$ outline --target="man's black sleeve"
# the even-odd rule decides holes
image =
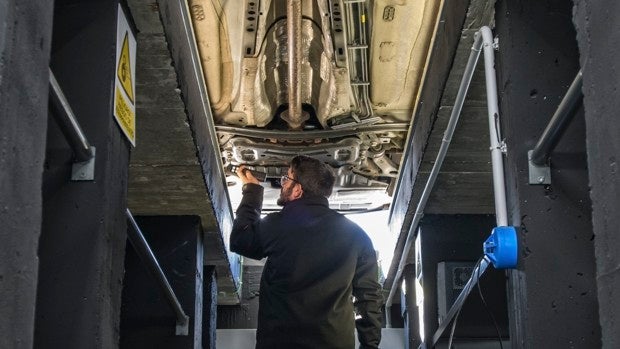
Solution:
[[[356,270],[353,281],[353,294],[356,298],[355,307],[358,313],[361,317],[355,322],[361,349],[374,349],[378,348],[381,338],[381,322],[382,316],[381,309],[383,302],[383,298],[380,285],[378,282],[378,269],[376,255],[371,243],[367,242],[363,251],[358,258]]]
[[[243,197],[236,213],[236,217],[234,221],[230,238],[230,247],[232,251],[244,256],[258,260],[264,258],[264,251],[260,235],[260,216],[262,208],[263,194],[264,188],[257,184],[248,183],[244,185],[242,189]]]

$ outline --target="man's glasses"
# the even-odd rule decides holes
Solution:
[[[295,179],[290,177],[286,174],[284,175],[282,175],[280,179],[280,185],[282,185],[286,182],[290,180],[295,182],[301,184],[300,182]]]

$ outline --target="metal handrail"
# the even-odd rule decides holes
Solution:
[[[129,209],[126,209],[126,216],[133,229],[128,229],[128,238],[140,258],[163,291],[170,305],[174,311],[177,319],[176,328],[176,335],[188,335],[189,331],[189,318],[184,311],[178,299],[166,277],[150,247],[135,220]]]
[[[79,124],[66,98],[51,69],[49,69],[50,101],[54,107],[56,112],[52,113],[62,132],[65,136],[74,153],[77,162],[84,162],[94,158],[94,152]]]
[[[581,70],[580,69],[568,90],[541,136],[531,154],[530,161],[536,165],[541,166],[546,165],[551,153],[564,133],[567,127],[573,119],[575,112],[583,97],[582,89],[583,83]]]

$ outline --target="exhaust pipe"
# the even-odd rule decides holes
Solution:
[[[282,118],[288,123],[291,130],[301,130],[305,121],[309,118],[308,114],[303,112],[301,104],[301,89],[300,80],[302,47],[301,44],[301,27],[302,19],[301,0],[287,0],[287,33],[288,55],[288,110],[282,113]]]

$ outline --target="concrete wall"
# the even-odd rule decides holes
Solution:
[[[158,0],[164,30],[179,81],[179,87],[184,101],[197,150],[197,154],[205,181],[215,223],[207,232],[207,237],[216,240],[222,239],[224,250],[219,251],[228,255],[228,263],[219,262],[215,264],[218,275],[219,304],[237,304],[239,300],[239,285],[241,266],[239,255],[230,252],[228,246],[230,232],[232,228],[233,215],[226,187],[223,168],[219,154],[219,149],[209,102],[204,81],[200,78],[201,74],[200,61],[194,41],[187,40],[188,35],[193,36],[188,30],[189,26],[189,15],[184,7],[176,0]],[[219,253],[209,253],[209,258],[219,257]],[[211,243],[209,247],[217,245]]]
[[[51,67],[90,143],[96,147],[95,180],[86,182],[71,182],[70,178],[73,155],[54,120],[49,123],[43,187],[43,223],[39,249],[40,267],[36,315],[35,348],[115,348],[118,344],[119,319],[124,250],[126,239],[126,191],[129,145],[113,118],[112,88],[114,83],[116,46],[117,1],[55,1]]]
[[[511,318],[512,348],[600,348],[600,333],[595,273],[594,247],[589,194],[583,111],[578,112],[551,157],[552,184],[546,185],[528,185],[527,151],[533,148],[579,70],[579,55],[573,23],[571,2],[558,0],[532,1],[503,0],[497,2],[495,35],[499,38],[496,66],[498,71],[502,130],[507,143],[506,168],[510,224],[521,227],[519,269],[510,274],[509,306]]]
[[[204,284],[203,291],[203,312],[202,316],[203,320],[202,327],[202,345],[203,349],[216,349],[216,343],[217,313],[218,315],[217,306],[217,277],[215,273],[215,267],[211,266],[205,266],[203,273]]]
[[[38,268],[37,252],[41,225],[42,199],[41,189],[45,144],[45,131],[47,127],[48,71],[52,21],[52,2],[33,0],[9,0],[0,2],[0,315],[0,348],[31,348],[33,343],[35,303]]]
[[[412,117],[413,123],[399,171],[399,178],[394,193],[393,202],[390,207],[389,228],[392,234],[399,237],[395,247],[395,254],[399,255],[403,251],[408,231],[417,207],[417,201],[412,198],[415,186],[427,182],[417,178],[423,155],[431,133],[436,112],[441,102],[441,94],[436,92],[445,88],[454,56],[466,17],[469,1],[454,1],[450,3],[445,3],[440,15],[439,21],[443,24],[438,26],[436,35],[439,40],[435,40],[431,48],[431,56],[428,62],[427,72],[422,83],[424,87],[420,93],[417,109]],[[385,281],[386,288],[390,288],[394,281],[394,277],[398,268],[399,258],[394,258]]]
[[[576,0],[573,19],[577,32],[584,83],[583,87],[585,111],[586,139],[588,159],[589,183],[591,188],[592,212],[596,258],[600,324],[602,329],[602,348],[620,348],[620,254],[618,250],[620,243],[620,235],[617,230],[620,225],[620,180],[617,161],[620,156],[620,124],[618,120],[620,101],[618,90],[620,75],[617,62],[620,55],[620,4],[616,1],[606,1]]]

